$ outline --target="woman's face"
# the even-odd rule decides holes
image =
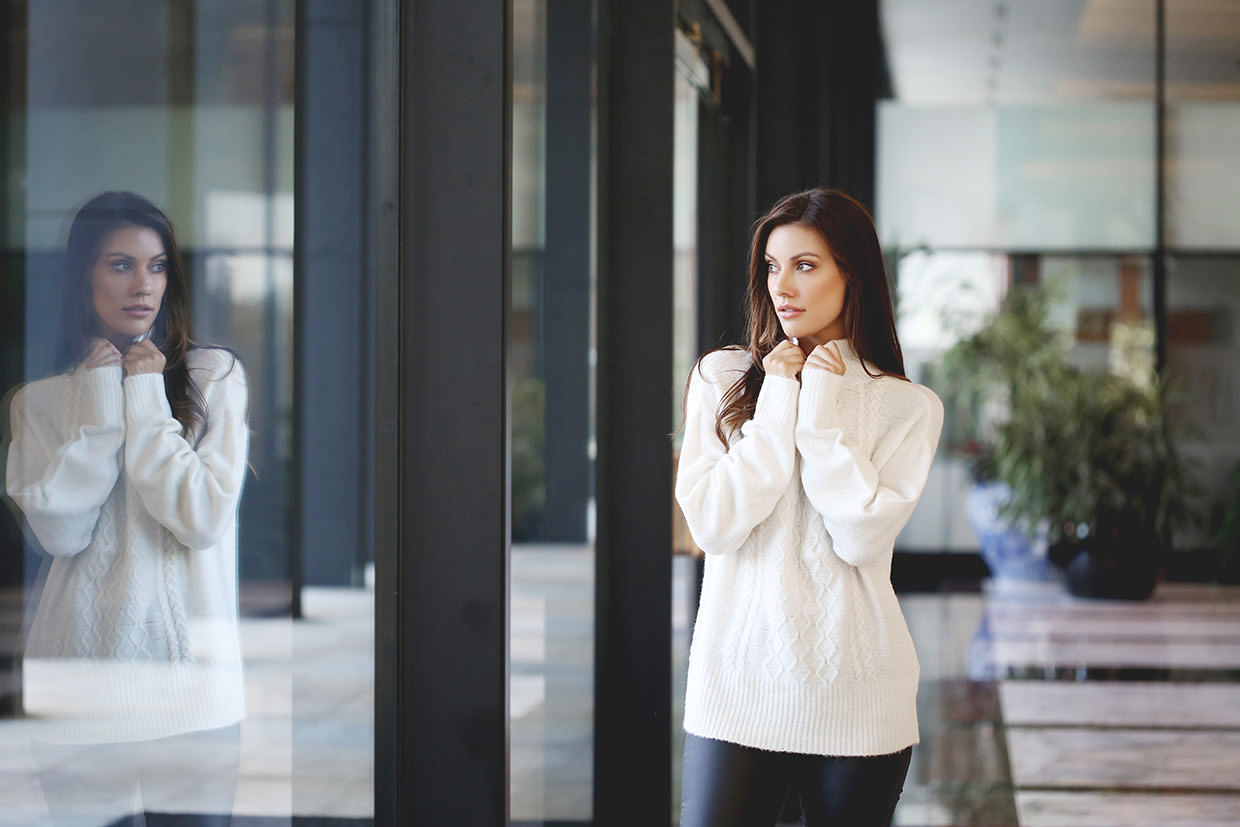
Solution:
[[[95,311],[100,325],[99,333],[113,343],[123,352],[139,337],[149,332],[160,309],[167,282],[167,257],[160,235],[149,227],[125,226],[113,230],[105,237],[91,272],[91,281]]]
[[[817,345],[844,337],[843,309],[846,291],[846,281],[835,262],[825,241],[816,230],[801,224],[783,224],[771,231],[767,240],[765,255],[768,275],[768,291],[784,332],[788,338],[797,338],[800,346],[807,352]]]

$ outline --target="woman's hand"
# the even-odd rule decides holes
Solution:
[[[142,374],[162,374],[165,364],[165,358],[161,351],[148,338],[132,346],[124,356],[122,363],[125,376],[132,376]]]
[[[122,356],[118,349],[110,342],[102,338],[96,338],[90,350],[81,363],[81,368],[88,369],[111,366],[120,366],[122,362]]]
[[[763,360],[763,368],[766,374],[790,378],[796,378],[805,363],[805,356],[798,346],[788,340],[784,340],[771,351]]]
[[[834,341],[826,344],[817,346],[805,361],[805,368],[824,369],[841,376],[845,373],[845,364],[839,352],[838,346]]]

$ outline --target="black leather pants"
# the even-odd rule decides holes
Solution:
[[[868,757],[828,757],[771,752],[686,734],[682,788],[681,827],[774,827],[789,792],[800,797],[803,822],[807,827],[889,827],[909,767],[912,746],[896,754]]]

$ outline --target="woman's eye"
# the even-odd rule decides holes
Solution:
[[[161,273],[165,271],[167,266],[165,262],[157,262],[151,266],[152,272]]]
[[[110,267],[119,272],[127,272],[129,269],[129,263],[124,261],[112,261]]]
[[[768,261],[766,266],[768,273],[775,273],[777,268],[775,263]]]
[[[813,265],[809,262],[801,262],[797,264],[797,269],[802,272],[806,272],[812,269]]]

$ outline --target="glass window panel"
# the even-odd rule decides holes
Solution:
[[[338,131],[309,115],[304,124],[308,155],[297,173],[294,142],[295,53],[302,51],[309,97],[331,109],[351,104],[365,76],[369,19],[361,4],[323,16],[289,0],[236,0],[191,4],[162,0],[61,0],[8,4],[4,38],[22,47],[5,54],[3,165],[5,252],[0,273],[0,381],[5,389],[28,385],[16,404],[6,395],[1,430],[20,463],[4,478],[13,508],[0,511],[0,753],[6,757],[0,804],[3,816],[106,824],[131,811],[276,817],[370,817],[373,812],[373,587],[363,526],[355,518],[348,541],[323,551],[294,531],[296,502],[351,489],[362,513],[362,482],[304,475],[324,449],[303,452],[296,434],[366,407],[369,390],[362,385],[319,408],[294,408],[295,322],[319,330],[323,314],[294,303],[340,284],[339,269],[298,265],[293,209],[314,219],[351,197],[314,152],[327,143],[337,149],[331,161],[364,170],[371,135],[360,117]],[[87,401],[122,400],[120,447],[145,433],[123,413],[139,410],[133,377],[113,388],[87,368],[63,375],[54,358],[64,298],[75,293],[64,250],[73,214],[88,199],[105,190],[135,190],[163,209],[176,229],[195,341],[228,347],[244,368],[218,381],[194,371],[209,418],[204,428],[165,434],[181,461],[234,470],[245,482],[231,508],[186,528],[143,487],[140,456],[117,463],[86,547],[71,557],[48,557],[60,540],[40,527],[37,503],[19,492],[33,425],[62,453]],[[360,354],[367,331],[334,304],[332,348]],[[67,382],[78,390],[48,412],[31,404],[33,397]],[[324,30],[330,31],[335,87],[323,84]],[[360,252],[350,259],[353,294],[368,280]],[[87,331],[117,334],[91,321],[106,312],[91,292]],[[153,465],[151,485],[165,485],[176,462]],[[339,437],[365,445],[357,419]],[[342,521],[349,510],[338,498],[331,520]],[[150,337],[167,349],[162,320]],[[97,396],[82,390],[84,377],[100,386]],[[93,434],[83,444],[87,453],[101,448]],[[50,684],[45,678],[68,673],[75,679]],[[163,404],[165,381],[150,398]],[[165,293],[163,319],[175,300]]]
[[[1154,3],[1149,0],[1085,3],[1062,0],[1024,0],[988,5],[961,1],[893,0],[883,3],[882,22],[894,95],[878,107],[877,217],[882,238],[892,244],[1041,250],[1070,249],[1109,250],[1151,249],[1154,245],[1155,88]]]
[[[926,250],[901,251],[887,249],[888,266],[897,268],[896,295],[897,330],[905,358],[906,369],[911,379],[936,389],[944,399],[946,412],[943,437],[920,502],[896,543],[901,550],[971,550],[977,544],[966,517],[964,494],[968,487],[967,464],[961,456],[965,436],[953,412],[953,399],[945,391],[935,370],[940,356],[956,340],[972,331],[999,303],[1009,284],[1009,264],[1006,256],[982,252],[935,252]]]
[[[518,0],[513,7],[512,305],[508,352],[511,377],[512,548],[509,637],[510,749],[510,818],[515,823],[591,823],[593,807],[594,675],[594,556],[592,478],[594,298],[594,195],[593,4]]]
[[[1170,0],[1166,5],[1167,31],[1166,218],[1167,245],[1179,250],[1232,251],[1240,249],[1237,218],[1240,214],[1240,154],[1235,136],[1240,135],[1240,78],[1236,70],[1235,44],[1240,40],[1240,5],[1196,0]]]
[[[700,356],[698,323],[699,303],[699,228],[700,122],[703,97],[710,93],[711,72],[698,50],[683,32],[675,31],[673,194],[673,338],[672,369],[673,428],[678,429],[683,417],[685,383],[694,362]],[[672,578],[672,738],[672,824],[678,824],[684,733],[682,724],[689,641],[696,608],[700,551],[692,540],[679,505],[672,502],[673,528],[671,568],[668,575]],[[684,434],[677,429],[673,437],[676,460]]]
[[[997,307],[1014,280],[1045,282],[1053,290],[1050,324],[1070,341],[1072,359],[1083,367],[1151,373],[1153,369],[1152,272],[1148,255],[1001,255],[979,252],[914,251],[898,256],[897,324],[910,378],[934,388],[945,401],[944,433],[922,500],[897,542],[901,550],[976,550],[976,539],[968,523],[965,507],[969,483],[966,450],[972,434],[965,428],[965,400],[956,398],[939,370],[941,356],[954,342],[972,332]],[[1116,339],[1113,326],[1118,320],[1141,330],[1135,338]]]
[[[1216,255],[1180,255],[1169,257],[1167,291],[1167,372],[1180,402],[1180,412],[1191,426],[1191,430],[1181,434],[1180,447],[1189,466],[1199,475],[1202,499],[1199,505],[1203,523],[1190,527],[1176,538],[1178,548],[1198,548],[1217,545],[1224,497],[1235,489],[1235,475],[1240,468],[1240,374],[1235,366],[1240,363],[1240,340],[1237,336],[1237,321],[1240,317],[1240,257]]]
[[[1140,249],[1154,246],[1153,202],[1154,109],[1152,103],[1094,102],[1023,106],[938,107],[889,102],[879,104],[878,223],[883,241],[898,244],[1017,249]]]
[[[674,421],[679,423],[683,415],[683,383],[691,366],[699,355],[697,322],[698,302],[698,142],[699,84],[709,86],[709,71],[694,47],[683,33],[676,31],[676,56],[673,176],[673,251],[673,387]]]

